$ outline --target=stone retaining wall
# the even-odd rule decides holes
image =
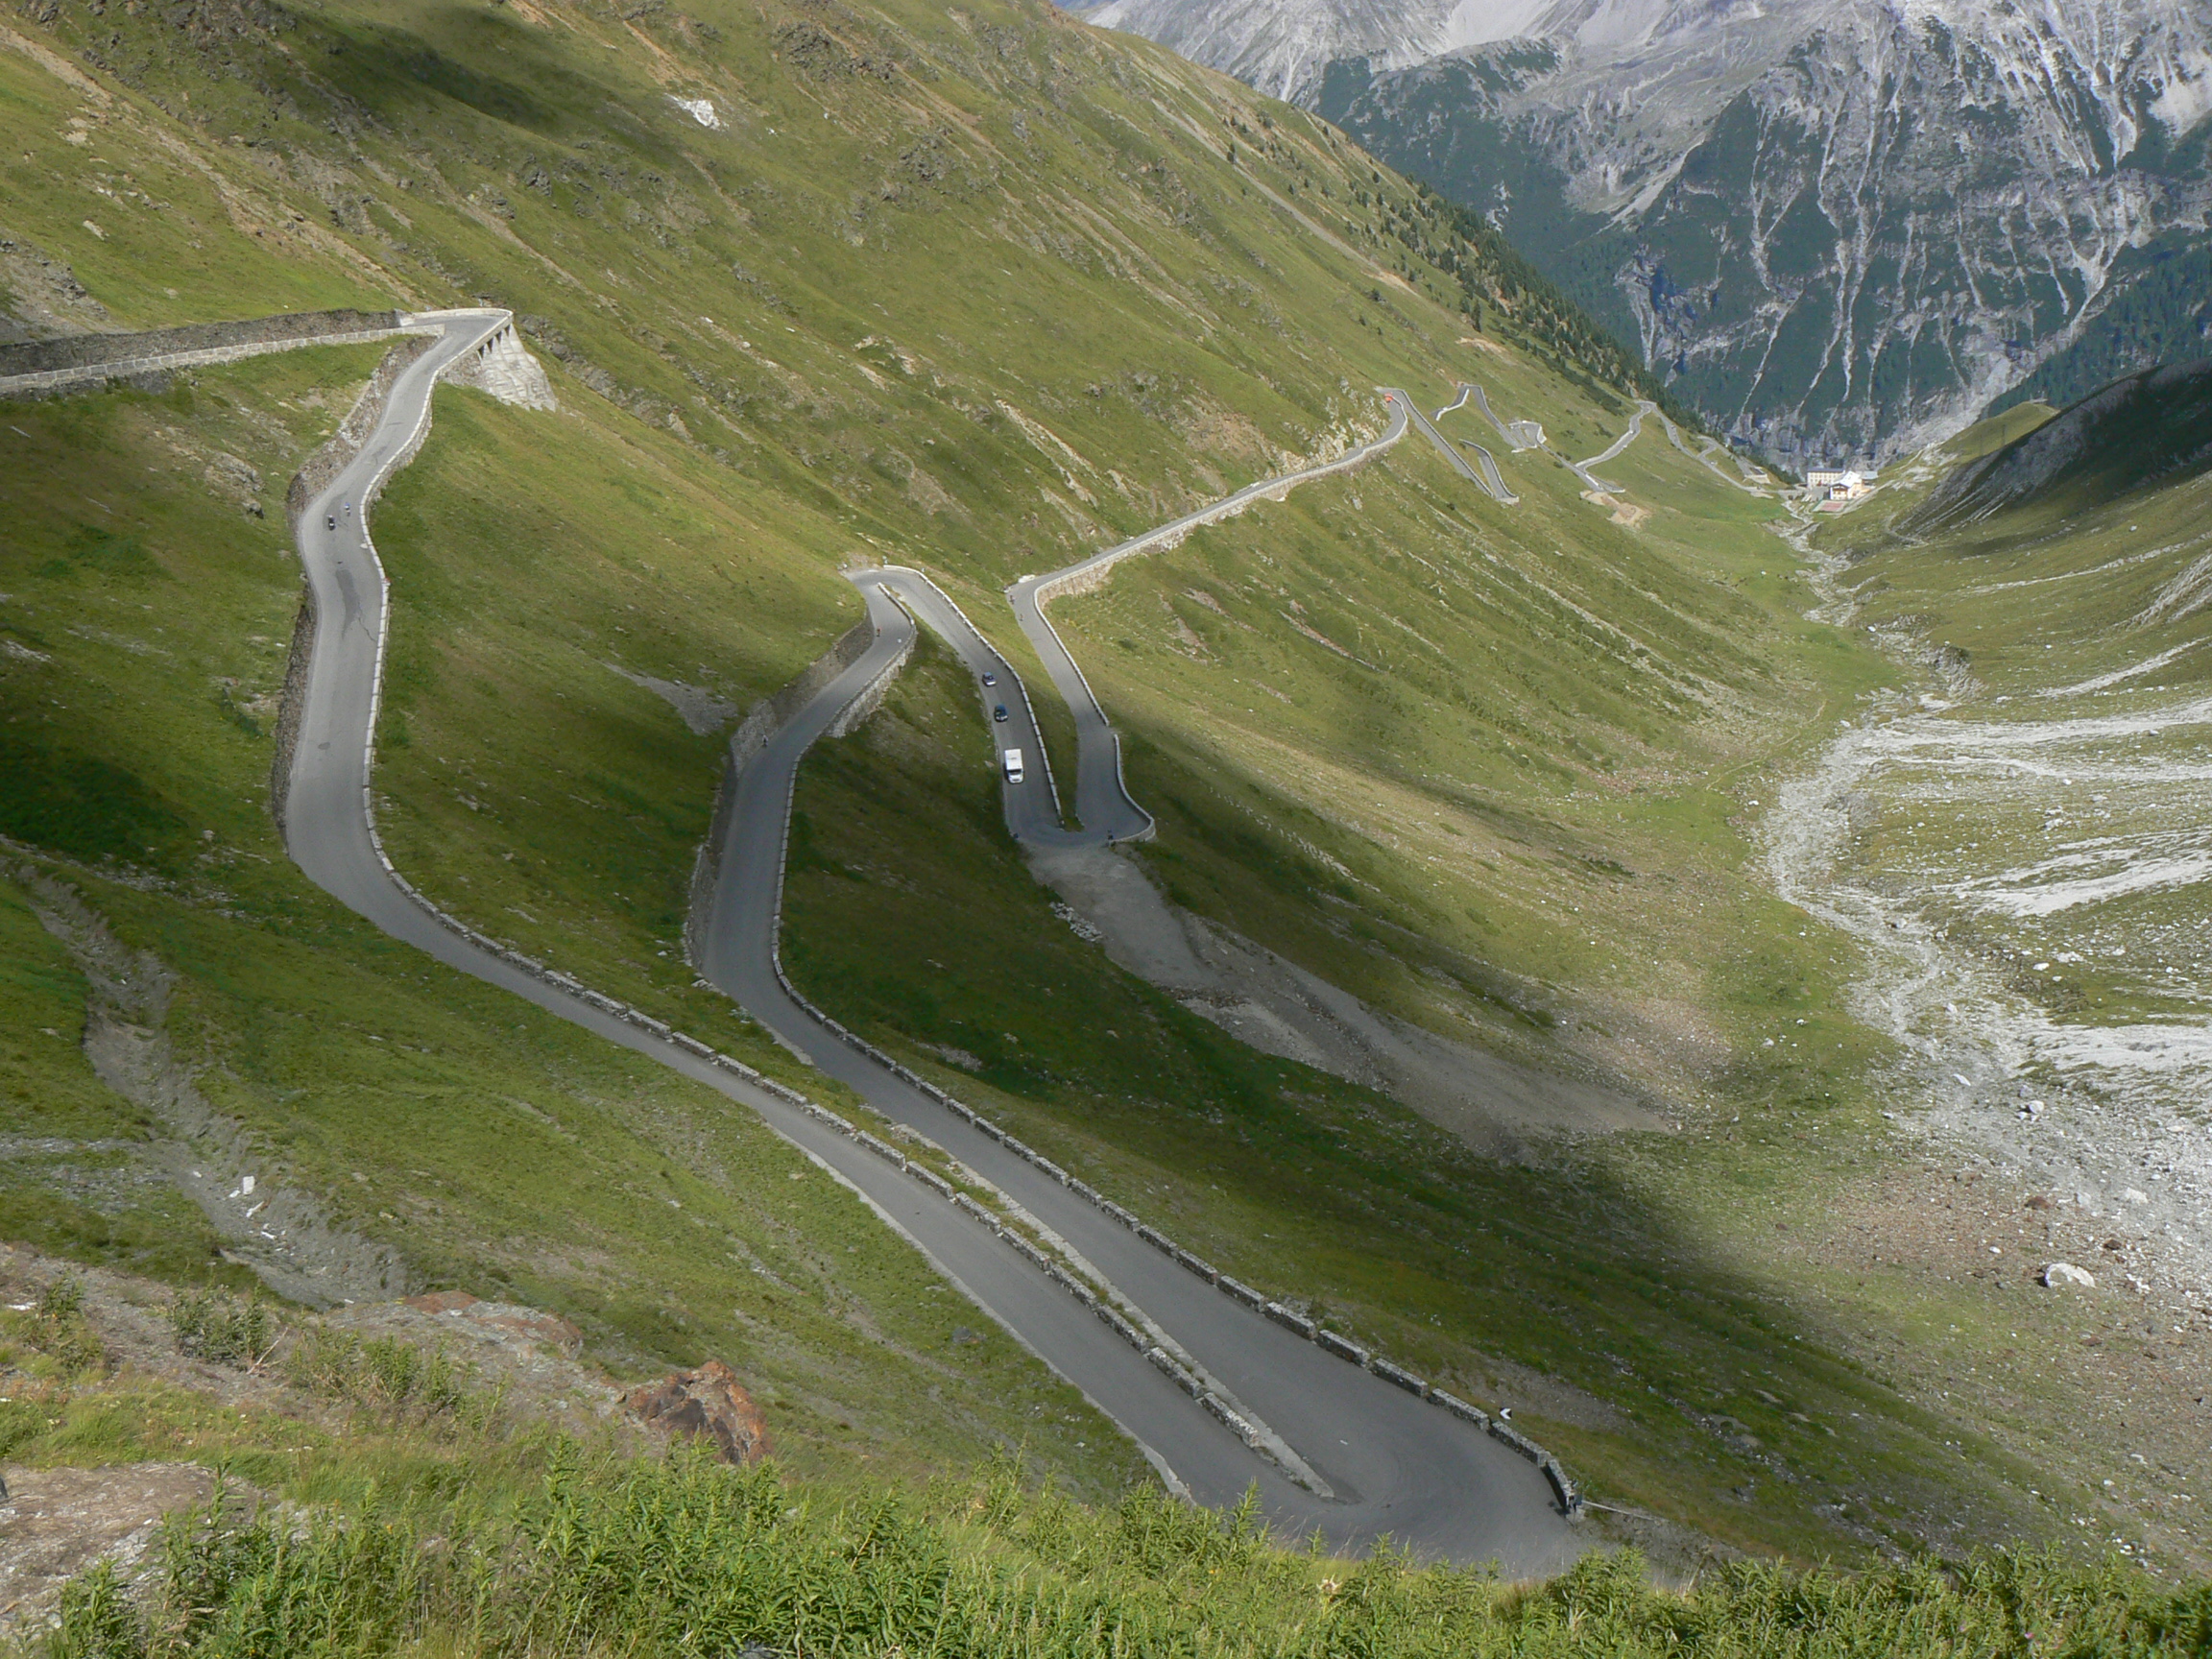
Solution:
[[[36,397],[116,379],[132,379],[177,368],[221,362],[306,346],[350,343],[387,338],[400,329],[397,311],[334,310],[117,334],[80,334],[0,347],[0,397]]]
[[[825,731],[824,736],[841,739],[856,730],[881,704],[893,684],[910,660],[919,635],[917,624],[900,650],[860,690]]]
[[[310,500],[319,493],[356,457],[381,419],[399,373],[432,346],[432,336],[422,335],[398,342],[386,353],[356,400],[330,438],[306,459],[288,486],[286,503],[290,531],[297,540],[300,517]],[[357,509],[366,512],[367,501],[357,504]]]
[[[317,613],[312,586],[303,580],[279,699],[271,766],[269,811],[280,834],[283,830],[291,772],[298,742],[312,661]]]

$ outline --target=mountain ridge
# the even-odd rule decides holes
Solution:
[[[2001,12],[1950,0],[1825,0],[1773,13],[1745,0],[1557,0],[1501,8],[1222,5],[1115,0],[1092,19],[1142,33],[1318,111],[1396,166],[1482,212],[1574,298],[1634,344],[1656,373],[1733,438],[1798,465],[1828,455],[1879,463],[1939,441],[2009,395],[2077,397],[2122,373],[2212,349],[2212,313],[2165,268],[2200,256],[2212,210],[2202,154],[2212,109],[2212,18],[2177,0],[2052,0]]]

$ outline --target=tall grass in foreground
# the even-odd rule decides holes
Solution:
[[[270,1510],[249,1516],[225,1500],[170,1523],[151,1585],[137,1597],[105,1565],[72,1582],[46,1649],[52,1659],[139,1659],[179,1654],[270,1659],[403,1652],[464,1655],[739,1655],[754,1646],[779,1654],[1048,1659],[1063,1655],[1547,1656],[2129,1655],[2202,1653],[2212,1647],[2212,1587],[2169,1593],[2121,1562],[2085,1570],[2043,1555],[1983,1555],[1957,1567],[1924,1563],[1856,1575],[1747,1564],[1717,1570],[1685,1596],[1649,1589],[1633,1554],[1591,1558],[1545,1585],[1508,1585],[1482,1572],[1418,1568],[1387,1551],[1351,1566],[1272,1545],[1251,1506],[1226,1516],[1182,1505],[1147,1488],[1102,1512],[1023,1490],[1011,1468],[923,1496],[826,1502],[762,1469],[739,1473],[686,1454],[664,1462],[587,1460],[565,1450],[518,1513],[496,1521],[445,1508],[374,1519]]]

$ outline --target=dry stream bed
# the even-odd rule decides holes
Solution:
[[[2036,1369],[2086,1401],[2097,1427],[2072,1443],[2086,1485],[2182,1553],[2202,1550],[2206,1522],[2188,1487],[2207,1479],[2205,1335],[2212,1331],[2212,936],[2203,902],[2212,869],[2212,697],[2163,681],[2177,653],[2140,654],[2116,671],[1992,692],[1963,660],[1880,626],[1876,640],[1922,669],[1934,689],[1873,696],[1778,793],[1764,826],[1766,866],[1778,894],[1863,948],[1848,1011],[1898,1044],[1907,1060],[1892,1091],[1896,1133],[1936,1181],[1890,1177],[1837,1210],[1865,1210],[1876,1254],[1959,1273],[2043,1302],[2019,1349],[2043,1348]],[[1865,628],[1844,561],[1813,557],[1818,620]],[[1976,1382],[1986,1406],[2020,1400],[2010,1349]],[[2053,1262],[2079,1265],[2096,1283],[2041,1284]]]

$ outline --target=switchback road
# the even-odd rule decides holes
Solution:
[[[1438,431],[1431,420],[1400,391],[1392,390],[1392,395],[1405,401],[1411,421],[1456,472],[1466,480],[1503,504],[1514,505],[1520,500],[1504,484],[1491,454],[1480,445],[1469,442],[1466,446],[1475,450],[1481,463],[1481,471],[1477,471],[1454,445]]]
[[[315,606],[314,643],[284,811],[288,850],[310,879],[392,936],[740,1101],[857,1191],[977,1303],[1131,1434],[1173,1485],[1209,1503],[1231,1503],[1254,1485],[1279,1527],[1322,1532],[1334,1548],[1360,1548],[1386,1534],[1426,1553],[1530,1573],[1558,1568],[1579,1551],[1544,1478],[1533,1466],[1426,1400],[1341,1358],[1219,1289],[826,1024],[783,985],[776,957],[785,827],[797,766],[807,747],[885,673],[909,643],[915,621],[891,596],[897,588],[953,640],[973,670],[996,661],[1005,688],[1019,684],[943,596],[913,573],[886,570],[860,578],[878,634],[868,650],[773,736],[738,778],[703,947],[703,970],[788,1045],[862,1093],[878,1112],[929,1137],[1035,1216],[1157,1334],[1141,1352],[1038,1263],[928,1186],[808,1113],[788,1094],[717,1063],[704,1046],[677,1037],[436,913],[391,867],[373,831],[371,771],[389,612],[387,582],[365,525],[340,504],[367,502],[425,434],[436,377],[513,324],[505,312],[467,311],[410,317],[408,325],[441,331],[428,351],[397,375],[385,409],[359,454],[305,505],[298,539]],[[1008,792],[1010,828],[1057,829],[1042,766]],[[1116,766],[1104,774],[1102,826],[1134,828]],[[1257,1452],[1196,1403],[1181,1378],[1249,1427]],[[1089,769],[1078,763],[1080,811]]]
[[[806,749],[906,656],[918,619],[948,643],[974,678],[995,748],[1023,750],[1023,781],[1000,782],[1007,829],[1018,842],[1094,848],[1148,835],[1152,821],[1126,792],[1117,734],[1043,608],[1053,597],[1095,584],[1122,559],[1162,546],[1298,483],[1358,466],[1397,442],[1419,411],[1404,392],[1388,389],[1386,432],[1335,461],[1260,483],[1048,575],[1022,578],[1007,590],[1018,619],[1077,719],[1073,829],[1069,829],[1022,681],[953,601],[918,570],[882,566],[850,574],[867,601],[877,637],[865,654],[794,716],[738,774],[699,950],[701,972],[795,1050],[860,1094],[879,1113],[925,1135],[1006,1191],[1106,1277],[1238,1414],[1262,1429],[1274,1455],[1257,1456],[1171,1394],[1172,1426],[1126,1405],[1119,1420],[1164,1455],[1201,1502],[1229,1503],[1254,1481],[1277,1523],[1357,1546],[1386,1532],[1414,1548],[1463,1561],[1496,1557],[1512,1569],[1571,1558],[1577,1549],[1549,1488],[1524,1460],[1464,1423],[1341,1358],[1207,1284],[1101,1210],[957,1115],[878,1055],[832,1031],[788,986],[777,958],[785,823],[798,767]],[[1088,1352],[1040,1348],[1048,1361],[1095,1396]],[[1213,1446],[1192,1448],[1186,1431],[1192,1421],[1214,1434]],[[1018,1329],[1021,1308],[993,1308]],[[1094,1340],[1122,1347],[1102,1326]]]
[[[1280,499],[1293,486],[1356,468],[1394,445],[1403,437],[1409,418],[1420,420],[1418,408],[1403,391],[1385,388],[1382,393],[1389,422],[1383,434],[1336,459],[1265,480],[1048,574],[1022,576],[1005,591],[1019,624],[1075,719],[1078,744],[1075,811],[1081,830],[1058,832],[1065,845],[1104,845],[1149,836],[1154,822],[1128,794],[1122,777],[1119,741],[1080,669],[1043,610],[1054,598],[1091,589],[1126,558],[1174,544],[1195,528],[1221,520],[1262,499]],[[1027,815],[1018,824],[1009,805],[1009,826],[1019,838],[1052,839]],[[1424,429],[1464,474],[1467,468],[1424,421]]]

